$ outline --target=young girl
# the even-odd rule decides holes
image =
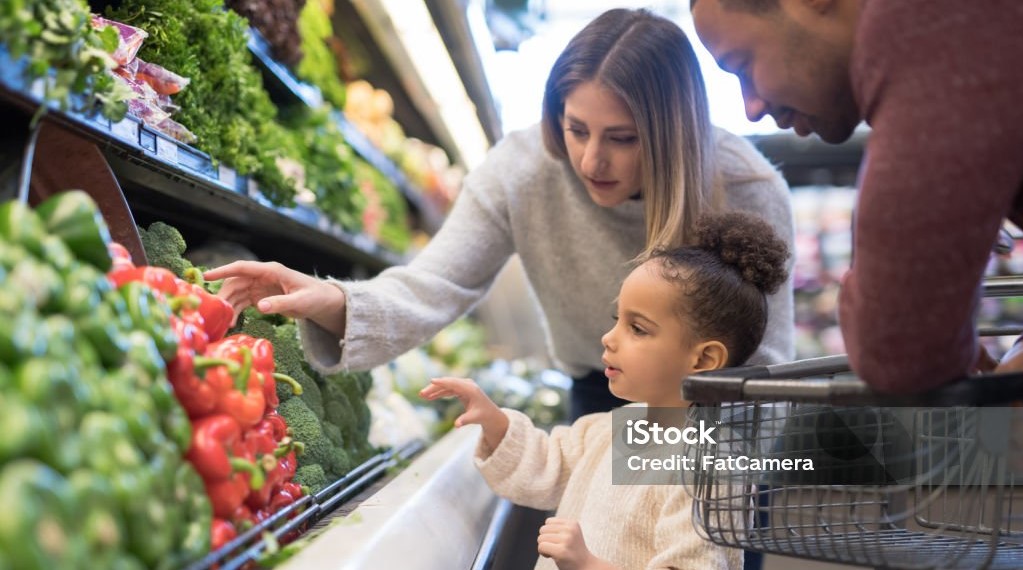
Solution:
[[[549,434],[532,426],[530,420],[520,412],[499,409],[470,379],[438,378],[420,392],[426,399],[457,396],[467,409],[454,425],[480,424],[483,429],[475,462],[494,491],[514,502],[539,509],[558,509],[540,530],[537,547],[542,557],[535,568],[586,569],[674,568],[699,570],[742,567],[742,551],[718,547],[701,539],[691,525],[691,500],[681,485],[612,485],[611,461],[612,425],[610,412],[585,415],[570,426],[558,426]],[[759,345],[768,321],[767,296],[786,280],[788,248],[767,223],[750,214],[733,213],[700,218],[693,246],[670,250],[656,249],[621,284],[615,326],[603,336],[603,363],[611,392],[620,398],[658,408],[682,408],[688,405],[681,397],[681,380],[691,374],[744,363]]]

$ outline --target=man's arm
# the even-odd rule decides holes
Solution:
[[[872,129],[862,175],[854,227],[854,261],[840,293],[840,322],[853,369],[870,385],[885,392],[921,392],[967,374],[976,359],[975,313],[979,299],[979,284],[1003,218],[1010,214],[1023,177],[1023,162],[1019,156],[1023,118],[1018,99],[1022,81],[1012,69],[1023,50],[1019,34],[1000,35],[1005,24],[990,16],[990,7],[981,9],[947,1],[914,0],[865,11],[852,72],[858,98]],[[1022,13],[1017,7],[1007,7],[1006,15]],[[950,3],[957,9],[945,11]]]

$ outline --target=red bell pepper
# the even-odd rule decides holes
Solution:
[[[303,392],[300,384],[289,376],[275,372],[275,368],[272,343],[268,339],[257,338],[242,334],[237,334],[230,337],[242,345],[251,349],[253,357],[253,368],[261,374],[265,404],[265,413],[270,413],[275,411],[279,403],[276,387],[276,381],[288,382],[294,394],[299,395]]]
[[[233,335],[209,345],[207,355],[216,358],[230,360],[241,365],[236,371],[226,367],[214,367],[206,371],[205,380],[212,385],[217,395],[215,407],[216,412],[234,417],[243,430],[253,426],[262,419],[265,409],[265,400],[262,383],[262,375],[252,368],[252,351],[237,340],[240,335]]]
[[[228,521],[222,518],[216,517],[212,519],[211,530],[211,549],[216,550],[223,546],[232,540],[237,537],[237,532],[234,526]]]
[[[110,242],[107,247],[110,256],[112,260],[112,265],[110,273],[134,268],[135,266],[132,260],[130,252],[122,245],[116,242]]]
[[[233,512],[230,518],[236,528],[243,532],[249,529],[260,521],[254,512],[245,505],[241,503]]]
[[[252,456],[243,444],[241,428],[232,418],[221,414],[198,419],[194,422],[192,443],[186,456],[203,479],[215,516],[229,518],[242,503],[251,490],[261,488],[264,484],[265,475],[262,469],[253,463]]]
[[[288,428],[286,420],[275,411],[272,411],[265,414],[257,426],[263,429],[269,429],[275,442],[281,442],[287,436]]]
[[[259,489],[253,489],[246,498],[246,504],[253,509],[262,509],[268,505],[273,494],[280,490],[281,486],[291,480],[297,470],[297,461],[295,455],[295,449],[301,449],[301,444],[288,439],[285,443],[275,449],[269,454],[261,455],[259,462],[267,472],[263,487]]]
[[[252,470],[255,466],[243,456],[246,456],[242,442],[242,430],[233,418],[223,415],[213,415],[194,420],[192,440],[186,456],[201,476],[205,479],[213,481],[228,479],[235,470]]]
[[[181,317],[172,317],[172,325],[177,335],[179,344],[175,358],[168,363],[167,367],[169,380],[174,388],[176,396],[190,417],[194,419],[208,415],[215,411],[218,394],[213,383],[206,380],[204,371],[215,366],[223,368],[229,373],[238,371],[241,367],[231,360],[201,356],[207,347],[207,337],[200,327],[189,319]]]
[[[155,291],[159,291],[168,296],[174,296],[178,289],[176,282],[177,278],[171,271],[161,267],[147,266],[130,268],[123,268],[119,270],[114,270],[108,273],[108,277],[112,280],[117,288],[128,282],[141,282],[149,286]]]
[[[201,271],[194,267],[185,270],[184,275],[185,279],[192,287],[192,293],[200,297],[199,311],[202,315],[206,323],[206,329],[211,341],[217,341],[223,337],[234,321],[234,311],[232,306],[224,299],[210,293],[205,288]]]
[[[214,481],[204,479],[204,484],[215,516],[227,518],[233,522],[237,528],[241,528],[235,518],[235,514],[238,508],[243,505],[244,500],[249,491],[249,486],[242,473],[236,473],[225,479]]]

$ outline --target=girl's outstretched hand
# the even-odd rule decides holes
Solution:
[[[576,520],[554,517],[549,517],[540,529],[537,541],[539,554],[553,559],[560,570],[602,570],[613,568],[608,562],[599,559],[591,553],[585,543],[581,528]]]
[[[262,313],[277,313],[299,319],[310,319],[333,334],[343,338],[345,330],[345,297],[341,289],[328,282],[294,270],[275,262],[238,261],[207,271],[203,276],[207,280],[225,279],[218,295],[233,305],[236,320],[242,310],[253,305]]]
[[[509,422],[507,417],[498,407],[479,387],[475,382],[469,379],[444,377],[432,379],[430,384],[421,390],[419,395],[425,399],[432,400],[443,398],[457,397],[465,408],[465,412],[456,418],[454,423],[456,427],[471,424],[479,424],[483,429],[483,436],[486,443],[491,450],[496,449],[507,431]]]

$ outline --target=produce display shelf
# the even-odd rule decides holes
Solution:
[[[447,432],[386,484],[364,500],[348,515],[319,530],[298,552],[279,566],[280,570],[304,570],[310,568],[329,570],[373,570],[397,568],[471,568],[478,557],[488,557],[480,548],[489,548],[487,536],[500,501],[486,483],[472,460],[480,435],[479,426],[467,426]]]
[[[346,475],[314,495],[308,495],[246,531],[217,550],[189,566],[185,570],[208,570],[215,568],[222,570],[236,570],[258,561],[270,551],[271,543],[282,544],[290,533],[308,531],[318,523],[327,519],[333,512],[375,481],[379,480],[391,469],[408,461],[423,450],[426,444],[416,439],[399,448],[386,451],[375,456],[358,466]]]
[[[433,234],[440,226],[444,218],[437,207],[425,199],[421,190],[415,187],[395,163],[386,155],[355,125],[344,115],[343,111],[335,109],[330,114],[341,133],[355,152],[394,184],[417,214],[427,232]],[[301,82],[289,68],[273,58],[268,44],[258,31],[250,28],[248,47],[263,75],[265,87],[279,105],[303,105],[314,108],[323,104],[323,98],[317,87]]]
[[[293,208],[276,207],[265,198],[254,181],[215,161],[206,153],[164,135],[130,115],[119,121],[110,121],[97,113],[89,114],[61,110],[43,100],[42,81],[28,83],[23,80],[27,58],[13,59],[0,43],[0,103],[18,107],[27,113],[38,113],[43,106],[46,119],[96,142],[104,151],[119,179],[162,193],[188,208],[197,208],[206,216],[238,222],[255,231],[260,231],[313,248],[325,255],[337,255],[377,270],[403,263],[401,256],[383,247],[367,235],[349,233],[312,206],[300,205]]]

